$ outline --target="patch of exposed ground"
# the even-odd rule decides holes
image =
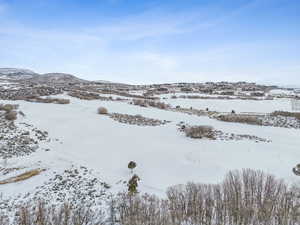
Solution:
[[[31,178],[32,177],[39,175],[43,170],[39,169],[33,169],[35,170],[31,170],[16,176],[12,177],[2,180],[0,180],[0,185],[2,185],[12,183],[20,182]]]

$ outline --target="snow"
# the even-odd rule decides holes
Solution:
[[[67,96],[57,96],[70,99],[71,103],[67,105],[45,104],[17,101],[26,117],[18,119],[18,123],[23,122],[29,123],[42,130],[48,131],[51,138],[60,140],[41,143],[39,147],[52,149],[48,152],[41,151],[31,155],[16,159],[10,159],[7,163],[14,163],[29,167],[39,164],[48,171],[53,170],[63,170],[72,164],[85,166],[98,172],[101,179],[113,186],[113,190],[119,190],[117,183],[121,180],[127,180],[131,175],[127,167],[128,162],[132,160],[138,164],[135,172],[141,179],[139,190],[164,196],[167,187],[191,181],[205,183],[216,183],[222,180],[225,174],[230,170],[246,168],[259,169],[273,174],[290,182],[294,182],[298,179],[290,170],[299,163],[300,153],[298,147],[300,143],[300,130],[283,128],[265,127],[217,121],[206,117],[200,117],[174,112],[136,106],[121,102],[93,100],[89,101],[81,100]],[[243,111],[255,110],[263,112],[269,112],[289,107],[289,102],[284,99],[272,101],[263,101],[229,100],[231,101],[174,99],[181,102],[168,102],[175,105],[179,103],[203,108],[208,107],[212,110],[224,109],[222,111],[233,109]],[[232,133],[253,135],[272,140],[272,143],[256,143],[252,141],[224,141],[196,140],[185,137],[183,133],[178,132],[176,125],[181,121],[193,125],[210,125],[219,130]],[[135,115],[139,114],[146,117],[163,120],[169,120],[173,122],[163,126],[149,127],[132,126],[116,122],[107,116],[95,113],[100,105],[107,108],[109,112],[123,113]],[[46,180],[49,173],[45,172],[39,176],[18,184],[0,185],[0,192],[8,195],[22,193],[29,190]]]
[[[36,75],[33,71],[25,69],[11,68],[0,68],[0,78],[4,79],[8,79],[8,80],[12,79],[14,80],[29,79]]]
[[[155,96],[162,98],[171,98],[173,96],[179,97],[182,96],[194,96],[209,97],[214,98],[221,97],[225,98],[226,97],[233,98],[237,98],[237,96],[226,95],[214,94],[197,93],[188,93],[182,92],[178,92],[173,94],[172,93],[157,95]]]
[[[5,81],[1,81],[0,79],[0,90],[1,88],[6,90],[8,89],[13,90],[15,90],[19,89],[18,84],[13,82]]]
[[[30,70],[26,69],[12,68],[0,68],[0,74],[7,75],[13,74],[15,73],[30,74],[34,74],[34,72]]]
[[[284,96],[288,96],[295,95],[295,92],[290,90],[280,89],[274,89],[269,91],[269,95],[280,96],[280,95]]]
[[[233,110],[240,113],[247,112],[270,113],[277,110],[290,111],[292,110],[291,100],[282,98],[281,99],[267,100],[245,100],[235,99],[231,100],[213,99],[187,99],[189,98],[184,99],[180,98],[174,99],[162,99],[163,102],[170,104],[175,107],[175,106],[179,105],[182,107],[188,108],[192,107],[196,109],[204,109],[209,108],[210,111],[226,112],[230,112]]]

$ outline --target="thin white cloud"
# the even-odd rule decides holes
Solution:
[[[160,46],[151,45],[147,42],[162,38],[166,43],[174,37],[178,35],[194,32],[201,36],[201,32],[205,32],[209,29],[218,29],[218,25],[222,25],[229,19],[254,6],[252,4],[243,6],[235,11],[212,18],[206,15],[204,11],[170,13],[158,10],[152,10],[136,15],[118,18],[104,24],[89,28],[81,27],[73,27],[69,29],[44,30],[11,21],[6,22],[0,21],[0,67],[25,67],[41,72],[64,72],[76,74],[86,79],[99,80],[109,80],[122,82],[141,83],[188,81],[226,80],[233,81],[241,80],[252,81],[276,80],[287,84],[292,80],[296,80],[300,73],[299,68],[299,62],[291,62],[289,57],[279,60],[283,67],[277,68],[279,61],[274,56],[279,55],[286,50],[285,42],[288,46],[288,42],[264,41],[245,43],[224,43],[201,49],[191,49],[183,51],[174,47],[168,51]],[[190,47],[189,43],[179,42],[184,46]]]
[[[176,68],[177,64],[176,60],[171,57],[156,53],[145,52],[145,53],[140,54],[139,57],[140,58],[144,61],[145,64],[151,64],[156,67],[158,67],[162,69],[167,71],[172,70]]]
[[[148,11],[135,15],[130,16],[117,18],[113,20],[108,23],[99,25],[99,26],[87,28],[84,31],[93,35],[104,37],[108,39],[115,40],[129,40],[134,41],[146,38],[155,38],[163,36],[170,35],[182,34],[187,32],[191,32],[196,30],[209,28],[214,25],[206,18],[202,18],[201,13],[199,12],[182,12],[172,13],[164,12],[161,10],[153,9]]]

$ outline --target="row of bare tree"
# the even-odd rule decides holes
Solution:
[[[143,194],[145,195],[122,193],[111,197],[108,202],[108,207],[91,208],[87,206],[66,204],[60,207],[54,206],[47,206],[40,202],[34,206],[29,204],[20,208],[14,220],[10,222],[6,216],[0,216],[0,225],[102,225],[300,225],[300,187],[294,186],[289,186],[282,181],[260,171],[255,171],[247,169],[240,172],[238,171],[229,172],[222,183],[218,184],[199,184],[191,183],[170,187],[167,191],[166,199],[161,199],[153,195]]]
[[[124,194],[119,197],[117,211],[120,217],[120,221],[122,225],[181,225],[185,224],[192,225],[290,225],[296,225],[300,224],[300,188],[296,186],[289,187],[284,182],[262,172],[247,169],[241,172],[237,171],[229,172],[222,183],[213,185],[189,183],[185,185],[179,185],[171,187],[167,190],[167,200],[161,200],[154,196],[145,195],[143,196],[129,196]]]

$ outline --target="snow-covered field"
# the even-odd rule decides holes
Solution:
[[[232,100],[212,99],[196,99],[180,98],[172,99],[169,94],[167,99],[161,99],[166,103],[170,104],[175,107],[175,106],[179,105],[182,107],[188,108],[192,107],[196,109],[201,109],[205,110],[207,108],[212,111],[225,112],[230,112],[233,110],[240,113],[244,112],[248,112],[269,113],[277,110],[288,111],[292,110],[291,100],[286,98],[282,98],[271,100],[244,100],[236,99]]]
[[[50,151],[39,151],[26,157],[9,159],[8,166],[22,166],[30,168],[40,167],[48,170],[37,176],[22,182],[5,185],[0,185],[0,192],[5,196],[15,195],[31,191],[49,178],[50,171],[62,171],[72,165],[85,166],[92,169],[99,178],[112,186],[112,191],[117,191],[121,188],[126,188],[126,184],[116,184],[121,180],[128,180],[131,174],[127,167],[128,162],[132,160],[138,164],[135,172],[141,179],[139,190],[163,196],[167,187],[191,181],[205,183],[215,183],[220,181],[229,170],[246,168],[259,169],[285,179],[289,182],[295,182],[299,179],[290,171],[300,160],[300,130],[292,129],[258,126],[223,122],[204,117],[200,117],[152,108],[147,108],[131,105],[127,103],[95,100],[87,101],[65,96],[58,96],[71,99],[71,103],[67,105],[48,104],[19,101],[3,101],[7,103],[19,104],[26,117],[17,119],[17,124],[24,122],[32,124],[39,129],[47,131],[52,141],[40,143],[40,147],[44,149],[49,147]],[[285,99],[271,101],[221,100],[206,100],[168,99],[167,102],[173,105],[179,104],[186,107],[204,108],[208,107],[212,110],[225,111],[233,110],[244,112],[270,112],[276,110],[290,110],[290,102]],[[176,125],[181,121],[193,125],[210,125],[219,130],[230,133],[255,135],[262,138],[271,139],[271,143],[258,143],[249,140],[235,141],[224,141],[200,140],[188,138],[178,131]],[[97,114],[98,106],[104,106],[111,112],[136,115],[137,114],[151,118],[172,121],[166,125],[154,127],[143,127],[119,123],[104,115]]]

